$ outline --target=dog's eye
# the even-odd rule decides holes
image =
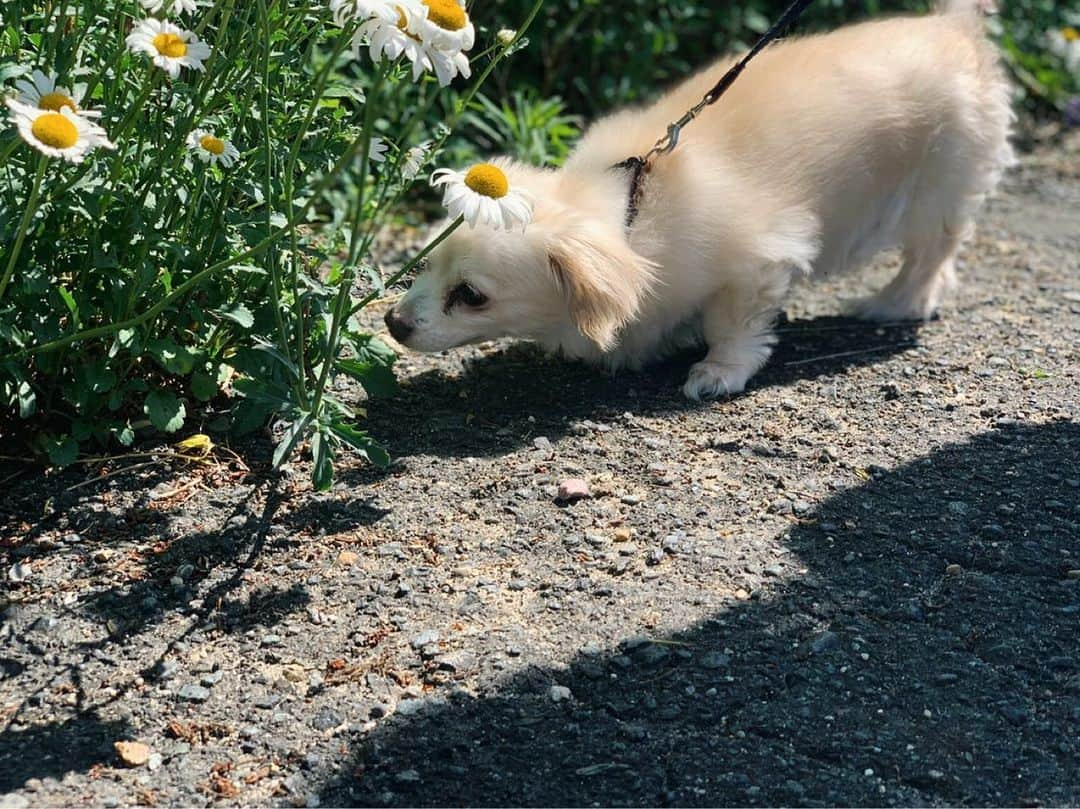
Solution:
[[[460,301],[466,305],[473,308],[478,308],[486,304],[488,300],[486,296],[467,283],[463,282],[457,286],[452,290],[450,295],[451,301]]]

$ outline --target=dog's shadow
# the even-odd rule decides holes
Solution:
[[[550,356],[532,344],[518,343],[467,362],[462,372],[454,375],[436,369],[401,379],[400,396],[367,402],[367,425],[375,436],[386,436],[394,456],[434,455],[446,457],[493,456],[508,453],[539,436],[557,440],[581,420],[607,420],[628,412],[644,417],[711,407],[686,400],[680,389],[690,365],[702,357],[704,349],[682,353],[638,372],[623,371],[612,374],[585,364]],[[843,317],[823,316],[810,319],[782,320],[777,326],[780,342],[769,364],[750,381],[745,396],[762,389],[841,373],[849,368],[881,362],[916,347],[920,324],[871,324]]]

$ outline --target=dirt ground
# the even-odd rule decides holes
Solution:
[[[886,257],[869,272],[835,285],[799,289],[789,302],[778,353],[744,395],[705,406],[690,405],[678,392],[692,355],[637,374],[611,375],[503,344],[401,360],[402,395],[367,404],[369,427],[397,456],[388,472],[347,462],[332,492],[312,494],[303,462],[277,478],[268,472],[269,441],[217,453],[211,465],[164,461],[101,478],[140,461],[118,460],[43,478],[18,466],[0,471],[4,590],[0,638],[0,806],[233,804],[306,805],[1078,805],[1080,796],[1080,157],[1057,150],[1026,159],[988,210],[960,268],[962,284],[941,318],[924,326],[871,326],[836,317],[840,300],[883,284],[897,263]],[[557,486],[568,477],[587,480],[593,497],[570,504],[557,500]],[[132,741],[126,766],[113,745]]]

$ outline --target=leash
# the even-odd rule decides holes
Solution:
[[[705,107],[713,104],[727,91],[753,58],[771,42],[781,36],[803,13],[814,0],[794,0],[777,21],[762,35],[751,49],[725,73],[700,101],[680,118],[668,126],[667,131],[644,156],[632,156],[612,166],[611,170],[629,170],[631,178],[630,190],[626,220],[627,230],[632,226],[638,215],[642,192],[642,179],[651,170],[653,162],[657,156],[670,153],[678,144],[682,129],[695,119]]]

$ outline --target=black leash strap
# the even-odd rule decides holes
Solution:
[[[632,156],[612,166],[612,170],[629,170],[631,180],[626,221],[626,228],[630,228],[638,215],[644,175],[648,173],[656,156],[669,153],[677,146],[682,129],[697,117],[705,107],[715,103],[727,91],[753,58],[771,42],[781,36],[804,12],[814,0],[794,0],[777,21],[762,35],[751,49],[729,69],[701,100],[678,120],[669,125],[667,131],[644,156]]]

